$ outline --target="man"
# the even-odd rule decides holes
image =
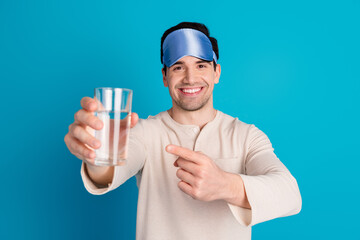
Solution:
[[[86,97],[81,100],[82,109],[75,114],[75,122],[69,126],[69,132],[65,137],[65,141],[70,151],[83,161],[81,172],[85,187],[90,193],[100,195],[115,189],[136,174],[139,192],[137,219],[137,239],[251,239],[251,225],[279,217],[296,214],[300,211],[302,202],[296,180],[275,155],[271,144],[267,136],[253,125],[242,122],[213,108],[213,89],[220,79],[221,67],[217,62],[219,58],[217,41],[209,36],[209,31],[203,24],[183,22],[167,30],[162,37],[161,46],[161,59],[164,64],[162,71],[164,87],[168,87],[172,102],[172,108],[146,120],[138,120],[138,116],[133,112],[127,162],[126,166],[102,167],[92,165],[95,155],[85,144],[95,148],[100,147],[100,143],[88,133],[87,128],[101,129],[103,123],[92,114],[96,107],[95,100]]]

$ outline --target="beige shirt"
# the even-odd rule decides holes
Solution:
[[[149,240],[158,239],[200,240],[223,239],[251,239],[251,226],[261,222],[276,218],[296,214],[301,210],[302,201],[296,180],[275,155],[271,144],[267,136],[254,125],[247,124],[237,119],[218,111],[215,118],[204,126],[202,130],[196,125],[182,125],[173,120],[166,111],[145,120],[139,120],[138,124],[131,130],[128,157],[126,166],[116,166],[112,184],[104,188],[94,185],[87,175],[82,165],[81,174],[85,187],[90,193],[99,195],[115,189],[131,177],[136,175],[139,192],[137,216],[136,238]],[[196,151],[200,151],[207,155],[223,170],[240,175],[243,179],[251,210],[232,205],[222,200],[207,202],[196,200],[180,190],[177,185],[179,181],[176,175],[177,168],[173,164],[177,157],[166,152],[165,147],[169,144],[175,144]]]

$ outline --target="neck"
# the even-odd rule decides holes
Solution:
[[[206,124],[214,119],[217,111],[213,108],[212,104],[210,104],[198,110],[194,111],[190,111],[184,110],[180,108],[175,104],[174,103],[172,108],[168,110],[169,115],[177,122],[181,124],[188,125],[196,125],[200,127],[201,130]]]

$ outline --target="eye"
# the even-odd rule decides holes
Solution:
[[[182,67],[180,66],[174,66],[173,69],[173,71],[177,71],[182,69]]]
[[[202,64],[199,64],[198,67],[201,68],[206,68],[206,65]]]

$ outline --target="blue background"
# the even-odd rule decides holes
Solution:
[[[141,1],[1,1],[0,2],[0,71],[2,108],[1,119],[1,140],[0,181],[1,185],[0,224],[0,239],[135,239],[137,189],[134,177],[116,190],[102,196],[94,196],[86,192],[80,177],[80,161],[67,150],[64,139],[75,112],[79,110],[81,97],[93,95],[93,88],[103,86],[124,87],[134,89],[133,109],[142,119],[171,107],[171,99],[162,84],[160,57],[160,37],[166,29],[182,21],[196,21],[205,23],[219,43],[222,77],[214,92],[214,103],[216,108],[247,123],[253,123],[268,135],[279,158],[298,180],[303,200],[303,207],[300,214],[259,224],[253,228],[253,239],[359,239],[358,226],[360,185],[358,180],[359,156],[359,127],[360,5],[359,1],[250,1]]]

